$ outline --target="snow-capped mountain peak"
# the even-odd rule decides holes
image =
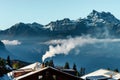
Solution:
[[[70,30],[74,28],[76,24],[75,25],[75,21],[71,20],[69,18],[65,18],[62,20],[53,21],[43,27],[52,31],[59,31]]]
[[[95,10],[94,10],[85,18],[80,18],[76,20],[70,20],[69,18],[65,18],[61,20],[51,21],[53,22],[48,23],[48,24],[43,26],[43,25],[36,23],[29,23],[27,24],[23,23],[19,23],[14,25],[10,28],[7,29],[3,31],[0,31],[0,35],[5,36],[3,35],[14,36],[32,36],[30,35],[37,36],[43,35],[47,36],[45,35],[52,36],[64,36],[75,35],[73,36],[79,35],[88,34],[99,37],[104,37],[109,36],[108,34],[116,36],[116,35],[118,36],[119,35],[120,37],[120,21],[113,15],[109,12],[99,12]]]
[[[94,10],[87,16],[87,20],[88,19],[94,22],[105,22],[112,23],[116,24],[120,22],[118,19],[109,12],[106,12],[102,11],[104,12],[99,12],[95,10]]]

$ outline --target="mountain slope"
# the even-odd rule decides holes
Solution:
[[[0,57],[6,59],[8,55],[9,56],[13,58],[14,57],[6,48],[3,42],[0,41]]]
[[[38,36],[39,32],[41,29],[42,25],[36,23],[28,24],[23,23],[19,23],[17,24],[16,24],[11,27],[10,28],[0,32],[1,35],[5,35],[8,36],[6,35],[11,36]]]
[[[1,31],[0,32],[0,36],[8,36],[6,37],[10,36],[15,37],[21,36],[19,37],[33,37],[31,36],[35,37],[36,35],[36,37],[47,36],[54,37],[61,36],[65,37],[63,36],[70,36],[68,35],[74,36],[78,36],[78,35],[80,36],[84,34],[84,35],[88,35],[88,34],[94,37],[104,38],[107,37],[120,37],[120,20],[119,20],[113,15],[109,12],[100,12],[93,10],[86,18],[75,20],[70,20],[69,18],[65,18],[62,20],[53,21],[46,25],[42,25],[37,23],[27,24],[23,23],[19,23],[14,25],[8,29]]]
[[[114,16],[109,12],[98,12],[94,10],[87,16],[88,17],[83,19],[83,20],[88,28],[89,28],[87,32],[89,32],[87,33],[97,37],[113,37],[117,36],[117,38],[120,34],[119,32],[120,28],[119,23],[120,25],[120,21]],[[80,19],[79,21],[81,21]]]

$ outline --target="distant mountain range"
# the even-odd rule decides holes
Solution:
[[[33,37],[31,36],[35,37],[40,36],[38,37],[45,36],[75,36],[88,35],[88,34],[92,36],[100,38],[111,37],[120,37],[120,20],[119,20],[113,15],[109,12],[100,12],[93,10],[87,17],[82,19],[80,18],[76,20],[70,20],[69,18],[65,18],[62,20],[53,21],[46,25],[42,25],[38,23],[35,23],[35,22],[31,24],[30,23],[28,24],[22,23],[18,23],[9,28],[5,30],[0,31],[0,36],[5,37]]]

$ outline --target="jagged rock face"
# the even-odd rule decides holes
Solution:
[[[89,20],[89,23],[93,24],[92,23],[95,25],[99,26],[99,24],[119,24],[120,22],[117,18],[116,18],[109,12],[98,12],[94,10],[93,9],[93,13],[92,11],[87,17],[87,20]]]
[[[70,20],[71,19],[66,18],[62,20],[58,20],[54,22],[52,22],[45,26],[45,28],[46,28],[52,31],[63,31],[72,30],[76,28],[76,23],[75,22]]]
[[[120,27],[116,25],[120,24],[120,21],[116,18],[109,12],[98,12],[94,10],[86,17],[88,18],[84,18],[84,20],[86,24],[86,26],[90,27],[89,28],[88,32],[90,32],[90,34],[94,34],[94,36],[101,37],[110,37],[111,35],[114,36],[112,35],[116,36],[118,34],[118,30],[116,30]],[[114,27],[119,27],[117,29]]]
[[[87,19],[92,20],[94,22],[103,22],[103,21],[115,24],[119,23],[120,21],[116,18],[109,12],[98,12],[94,10],[87,16]]]

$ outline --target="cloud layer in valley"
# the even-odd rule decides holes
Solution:
[[[70,51],[75,48],[79,46],[80,47],[81,47],[87,44],[103,43],[107,44],[105,43],[119,42],[120,42],[120,39],[102,39],[92,38],[88,36],[84,37],[78,37],[66,39],[52,40],[44,43],[51,45],[49,47],[49,51],[45,51],[47,52],[43,55],[42,60],[43,61],[47,58],[49,58],[55,56],[57,54],[65,54],[65,55],[69,54]],[[56,46],[53,46],[54,43]]]
[[[22,43],[20,41],[16,40],[0,40],[6,45],[15,45],[13,46],[17,45],[20,45]]]

